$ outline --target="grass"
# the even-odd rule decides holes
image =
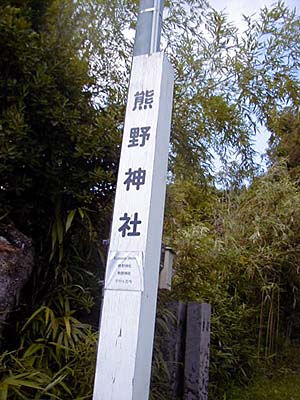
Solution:
[[[257,375],[253,382],[246,387],[242,388],[233,388],[224,398],[224,400],[300,400],[300,345],[298,344],[286,349],[285,353],[282,360],[277,367],[271,366],[262,370],[260,374]]]
[[[235,389],[226,397],[226,400],[300,400],[300,374],[291,372],[282,376],[278,376],[271,378],[261,377],[256,379],[254,383],[245,388]]]

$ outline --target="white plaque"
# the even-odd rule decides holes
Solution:
[[[142,291],[144,290],[143,275],[143,253],[140,251],[123,252],[123,251],[118,252],[114,251],[109,253],[109,257],[107,265],[107,277],[105,285],[105,289],[112,290]]]

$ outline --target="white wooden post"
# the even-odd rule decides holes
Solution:
[[[155,317],[161,246],[168,153],[173,89],[173,70],[162,51],[148,55],[134,56],[128,98],[112,226],[106,273],[96,370],[93,400],[148,400],[149,390]]]

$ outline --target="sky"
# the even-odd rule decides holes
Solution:
[[[216,10],[220,11],[224,11],[228,16],[231,21],[238,27],[242,30],[243,28],[243,19],[242,15],[247,15],[258,14],[260,9],[266,6],[271,6],[277,2],[273,0],[209,0],[209,2]],[[260,154],[264,154],[269,136],[268,131],[264,131],[257,135],[256,140],[255,147],[256,151]],[[300,0],[286,0],[285,3],[289,8],[295,8],[298,15],[300,11]]]
[[[269,6],[277,2],[273,0],[209,0],[209,2],[213,7],[219,11],[224,10],[230,17],[234,22],[239,23],[241,22],[243,14],[248,15],[252,15],[250,14],[256,13],[265,6]],[[296,8],[298,13],[300,5],[299,0],[288,0],[284,3],[291,8]]]

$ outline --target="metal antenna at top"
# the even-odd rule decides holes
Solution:
[[[164,4],[164,0],[141,0],[140,3],[139,14],[137,23],[135,41],[134,46],[133,55],[136,56],[147,54],[151,54],[159,51],[160,47],[160,43],[162,20],[162,16]]]

